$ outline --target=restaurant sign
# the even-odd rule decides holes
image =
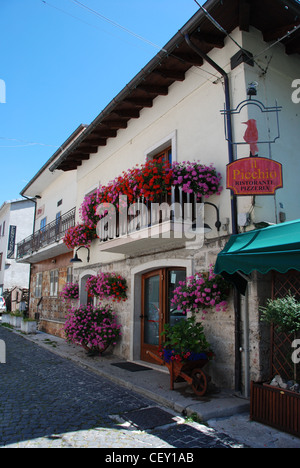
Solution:
[[[260,195],[274,195],[276,190],[283,187],[282,166],[281,164],[268,158],[258,157],[247,157],[236,161],[227,165],[227,188],[233,190],[234,194],[239,196]]]

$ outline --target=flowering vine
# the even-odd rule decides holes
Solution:
[[[226,310],[227,308],[227,301],[229,293],[229,284],[219,275],[215,275],[211,265],[208,273],[197,273],[194,275],[187,278],[186,281],[180,281],[178,287],[174,290],[174,294],[171,300],[172,305],[185,313],[196,313],[201,310],[204,315],[208,312],[205,309],[215,307],[217,311]]]
[[[89,305],[83,306],[70,310],[65,323],[64,330],[67,341],[80,346],[90,353],[97,353],[101,354],[111,345],[116,345],[118,339],[121,335],[121,326],[117,324],[114,312],[108,307],[94,307]]]
[[[128,290],[126,279],[119,275],[115,273],[105,273],[101,272],[96,276],[92,276],[87,280],[86,285],[86,290],[90,295],[98,297],[100,299],[110,299],[114,302],[119,302],[127,300],[127,288]]]

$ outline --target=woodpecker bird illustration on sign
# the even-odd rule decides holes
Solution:
[[[258,140],[258,136],[257,123],[255,119],[251,119],[246,122],[242,123],[247,125],[247,129],[244,136],[244,140],[250,145],[250,152],[252,156],[255,156],[258,152],[259,150],[257,144]]]

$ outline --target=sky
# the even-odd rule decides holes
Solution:
[[[90,124],[109,103],[159,51],[200,8],[194,0],[6,0],[0,0],[0,162],[1,166],[0,207],[4,201],[20,198],[20,192],[39,170],[80,124]]]

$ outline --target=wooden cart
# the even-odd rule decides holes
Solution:
[[[150,351],[146,353],[162,365],[164,365],[168,368],[170,375],[170,389],[174,391],[174,383],[179,382],[186,381],[190,385],[191,385],[194,392],[197,396],[203,396],[207,393],[208,384],[211,379],[202,369],[209,361],[209,359],[203,359],[195,361],[181,362],[176,361],[172,360],[168,363],[155,354]]]

